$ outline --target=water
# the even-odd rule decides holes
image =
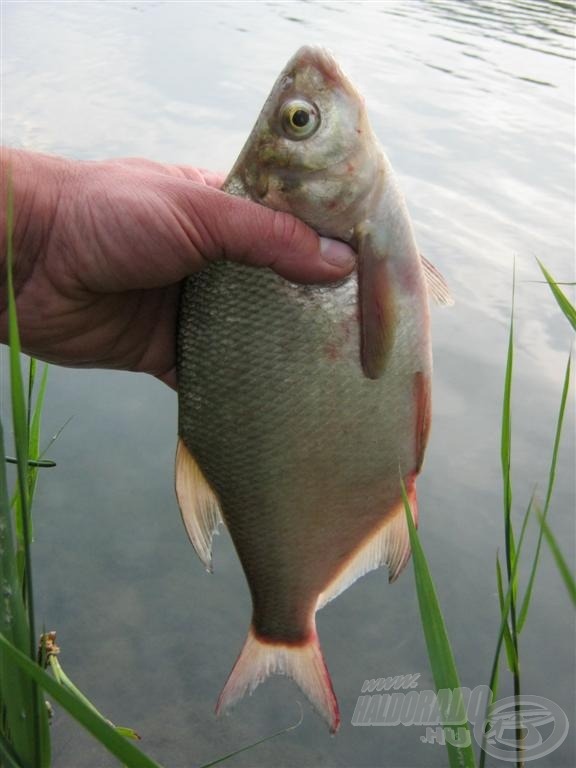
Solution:
[[[544,494],[560,390],[571,334],[537,269],[538,256],[559,279],[573,280],[574,5],[570,1],[394,2],[375,3],[319,2],[272,3],[16,2],[4,3],[4,143],[86,159],[135,155],[225,170],[232,164],[278,71],[297,47],[310,41],[329,45],[365,96],[374,126],[398,173],[411,210],[422,251],[445,274],[457,303],[452,310],[433,310],[435,363],[434,428],[419,488],[422,536],[444,609],[463,683],[471,687],[487,681],[498,623],[494,568],[496,549],[503,544],[498,444],[513,261],[517,268],[513,470],[517,521],[536,483]],[[269,681],[225,719],[214,719],[213,705],[242,644],[249,617],[249,594],[228,536],[215,540],[215,575],[207,576],[186,541],[172,490],[176,418],[175,394],[149,377],[119,373],[52,369],[44,435],[74,417],[50,452],[59,468],[42,472],[36,515],[34,555],[39,626],[57,630],[65,670],[111,720],[138,729],[145,750],[171,768],[202,764],[299,719],[297,688],[283,678]],[[236,766],[444,766],[444,749],[420,743],[422,728],[355,728],[349,723],[364,679],[421,672],[420,689],[431,685],[410,568],[397,583],[388,588],[384,571],[368,575],[318,615],[319,631],[342,711],[342,728],[334,739],[307,706],[301,728],[233,759]],[[574,621],[564,588],[546,548],[542,558],[532,611],[521,642],[524,691],[553,699],[572,717],[574,709]],[[568,557],[574,550],[574,414],[570,407],[550,521]],[[116,764],[57,708],[53,729],[55,767],[98,768]],[[544,767],[576,764],[571,735],[560,749],[538,762]]]

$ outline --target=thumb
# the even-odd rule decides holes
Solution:
[[[205,187],[194,203],[195,214],[202,222],[209,245],[202,255],[209,260],[223,258],[254,266],[269,267],[290,281],[306,283],[332,281],[344,278],[352,269],[356,260],[354,251],[345,243],[321,237],[300,220],[287,213],[274,211],[256,203],[210,188]]]

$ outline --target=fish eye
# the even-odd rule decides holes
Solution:
[[[308,138],[314,134],[320,125],[320,117],[318,109],[315,104],[302,100],[291,100],[283,105],[281,111],[281,122],[282,128],[287,137],[296,141]]]

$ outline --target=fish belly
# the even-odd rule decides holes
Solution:
[[[253,630],[256,636],[277,643],[304,644],[314,631],[314,614],[321,595],[325,595],[354,557],[398,509],[401,497],[400,478],[412,479],[418,467],[418,380],[429,375],[429,344],[415,318],[418,314],[410,303],[397,300],[395,340],[383,375],[377,380],[366,379],[360,366],[356,276],[337,286],[296,286],[268,271],[221,261],[187,280],[181,300],[179,344],[179,433],[220,502],[221,510],[241,561],[253,598]]]

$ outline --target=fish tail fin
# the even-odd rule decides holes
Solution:
[[[298,685],[315,709],[327,722],[332,733],[336,732],[340,723],[340,716],[337,702],[315,629],[308,640],[298,644],[271,642],[259,637],[251,626],[242,650],[219,697],[216,708],[216,715],[224,712],[244,696],[246,692],[252,693],[256,687],[272,674],[282,674],[291,677]]]

